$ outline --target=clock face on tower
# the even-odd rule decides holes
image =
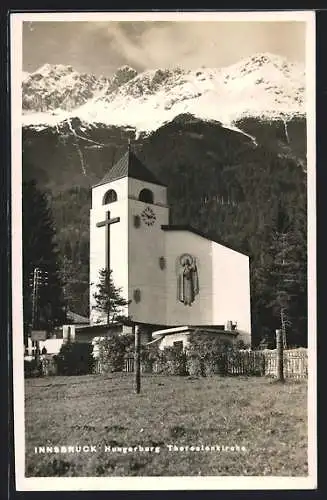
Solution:
[[[149,226],[153,225],[154,224],[156,220],[156,216],[152,208],[148,206],[142,211],[141,216],[141,217],[145,224],[146,224]]]

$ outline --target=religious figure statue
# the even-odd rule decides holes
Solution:
[[[178,280],[177,284],[178,294],[178,300],[186,306],[191,306],[195,299],[195,297],[199,292],[199,283],[197,267],[195,258],[189,254],[183,254],[179,259],[180,268],[178,274]]]

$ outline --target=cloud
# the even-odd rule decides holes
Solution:
[[[170,67],[179,65],[190,68],[202,66],[218,66],[235,62],[241,58],[257,52],[271,52],[302,60],[304,56],[304,23],[286,22],[273,23],[268,22],[153,22],[126,22],[122,23],[110,23],[107,29],[107,35],[110,40],[111,49],[121,54],[123,58],[143,69],[162,67]]]
[[[156,22],[127,21],[123,22],[91,22],[65,22],[33,23],[33,31],[26,30],[24,56],[27,66],[35,66],[41,61],[39,65],[45,62],[59,62],[63,64],[71,64],[81,71],[110,74],[123,64],[128,64],[139,70],[154,68],[179,66],[191,69],[203,66],[218,67],[228,65],[257,52],[270,52],[283,55],[291,59],[304,60],[305,26],[303,22],[247,22],[243,21],[237,22],[220,21],[214,22],[191,22],[187,21],[171,22],[166,21]]]

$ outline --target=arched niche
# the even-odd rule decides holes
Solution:
[[[103,198],[103,200],[102,204],[105,205],[118,201],[116,200],[118,199],[116,191],[112,189],[110,189],[110,190],[106,192]]]
[[[154,196],[152,191],[148,189],[145,188],[141,190],[139,194],[139,200],[143,202],[153,204],[154,202]]]

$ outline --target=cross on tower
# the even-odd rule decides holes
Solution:
[[[106,211],[106,216],[105,220],[100,222],[96,224],[97,227],[101,227],[105,226],[106,228],[105,248],[106,262],[106,270],[110,272],[110,225],[116,223],[120,222],[120,217],[118,217],[110,219],[110,211],[108,211],[107,213]]]

